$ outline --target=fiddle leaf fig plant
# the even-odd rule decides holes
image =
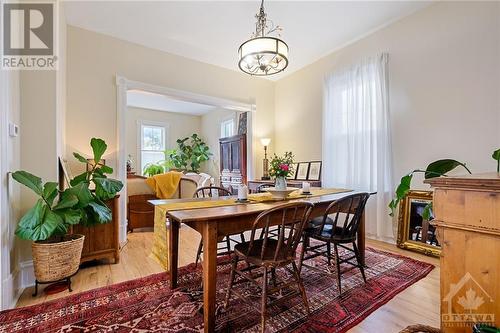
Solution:
[[[198,173],[200,170],[202,163],[208,160],[212,154],[210,151],[209,147],[196,133],[188,137],[176,140],[178,147],[177,149],[167,150],[165,153],[166,157],[165,166],[169,168],[173,167],[181,170],[190,171]]]
[[[426,179],[443,176],[447,176],[448,173],[458,167],[462,167],[470,174],[472,173],[464,163],[451,159],[442,159],[430,163],[425,170],[418,169],[414,170],[402,177],[400,182],[395,191],[395,196],[389,204],[390,212],[389,216],[393,216],[401,200],[407,195],[410,190],[412,178],[415,173],[424,173],[425,180]],[[432,202],[425,206],[422,216],[425,220],[429,220],[433,217],[432,206]],[[497,161],[497,172],[500,172],[500,149],[496,149],[492,154],[492,158]]]
[[[95,224],[109,222],[112,218],[111,212],[104,202],[114,197],[123,187],[122,182],[107,177],[106,174],[112,173],[114,169],[96,162],[92,169],[77,176],[70,181],[70,187],[62,191],[58,191],[58,182],[47,182],[42,185],[42,179],[26,171],[17,171],[13,173],[13,179],[29,188],[39,197],[35,205],[20,219],[15,233],[19,238],[37,241],[45,240],[53,236],[61,236],[68,232],[69,226],[81,223],[88,226]],[[100,161],[107,148],[106,144],[102,139],[92,138],[90,143],[93,151],[94,161]],[[74,153],[75,158],[86,165],[88,160],[78,153]],[[95,191],[90,190],[91,182],[95,187]]]

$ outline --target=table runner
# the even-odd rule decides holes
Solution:
[[[235,198],[228,199],[214,200],[179,202],[169,203],[155,206],[154,221],[154,239],[150,257],[156,261],[166,270],[168,270],[168,251],[169,241],[167,235],[166,219],[168,211],[216,207],[237,205],[242,203],[237,203]],[[328,189],[311,189],[311,194],[307,195],[303,195],[299,190],[291,193],[285,200],[289,200],[319,196],[323,195],[340,193],[353,191],[348,189],[332,188]],[[276,201],[270,193],[258,193],[248,195],[249,202],[244,204],[260,203],[272,201]]]

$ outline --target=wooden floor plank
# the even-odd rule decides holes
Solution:
[[[439,260],[416,253],[405,251],[387,243],[373,240],[367,240],[367,246],[382,250],[399,254],[419,260],[431,263],[437,267],[428,276],[414,284],[396,296],[386,304],[375,311],[362,322],[348,332],[355,333],[383,332],[388,333],[397,332],[409,325],[421,323],[439,328]],[[149,257],[153,237],[151,232],[136,232],[128,234],[128,241],[121,250],[121,259],[119,264],[102,263],[94,266],[83,268],[73,279],[73,293],[80,292],[162,272],[161,266]],[[179,267],[194,262],[197,248],[200,237],[198,233],[184,225],[180,230],[180,240]],[[38,304],[50,300],[70,295],[67,291],[54,295],[47,296],[41,291],[35,299],[31,295],[34,288],[30,287],[23,291],[16,307]]]

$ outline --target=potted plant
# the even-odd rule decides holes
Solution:
[[[112,213],[103,201],[113,198],[123,187],[122,182],[105,176],[112,173],[114,169],[96,162],[91,169],[77,176],[70,181],[70,186],[63,191],[58,190],[58,182],[47,182],[42,185],[42,179],[26,171],[17,171],[13,173],[13,179],[29,188],[39,197],[35,205],[20,219],[15,233],[19,238],[33,241],[32,246],[33,262],[35,274],[35,295],[39,283],[49,283],[66,280],[71,292],[70,277],[78,271],[84,239],[84,235],[72,234],[67,234],[72,225],[81,224],[88,226],[101,223],[106,223],[112,220]],[[90,142],[93,152],[93,161],[99,161],[108,147],[102,139],[92,138]],[[87,159],[78,153],[73,153],[76,159],[83,163],[88,164]],[[92,192],[89,187],[92,182],[95,188]]]
[[[402,177],[400,183],[395,190],[395,196],[389,204],[390,216],[394,216],[394,213],[399,204],[408,193],[410,191],[412,178],[415,173],[423,173],[426,180],[427,179],[443,176],[447,176],[448,173],[458,167],[463,167],[471,175],[471,171],[467,168],[466,164],[453,159],[442,159],[430,163],[425,170],[419,169],[414,170]],[[423,212],[422,217],[427,220],[430,220],[432,213],[432,202],[427,204]],[[491,157],[497,162],[497,172],[500,173],[500,149],[498,149],[493,152]]]
[[[278,190],[286,190],[287,188],[286,178],[293,172],[292,164],[294,163],[293,159],[294,157],[292,152],[285,152],[284,156],[277,156],[275,153],[270,162],[270,166],[269,173],[271,177],[275,179],[275,188]]]
[[[166,159],[164,162],[164,166],[170,169],[174,168],[183,171],[199,173],[202,163],[210,159],[211,154],[212,155],[208,146],[197,134],[192,134],[192,135],[176,141],[178,145],[178,149],[167,150],[165,153]]]

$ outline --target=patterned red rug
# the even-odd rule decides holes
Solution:
[[[172,292],[167,282],[165,272],[77,294],[57,300],[33,306],[0,312],[0,332],[199,332],[203,330],[201,271],[191,264],[180,269],[180,287]],[[359,270],[343,266],[342,285],[343,294],[339,297],[335,275],[329,272],[326,262],[321,257],[308,262],[317,269],[304,267],[302,273],[312,314],[308,318],[299,296],[287,303],[270,309],[271,316],[266,325],[268,332],[344,332],[361,321],[404,289],[424,277],[433,269],[433,265],[394,254],[368,248],[366,253],[367,275],[368,282],[364,284]],[[227,264],[218,268],[218,286],[216,314],[218,332],[259,332],[260,315],[248,304],[233,298],[226,310],[222,305],[224,298],[229,270]],[[239,292],[245,294],[259,304],[258,291],[248,284],[241,283]]]

